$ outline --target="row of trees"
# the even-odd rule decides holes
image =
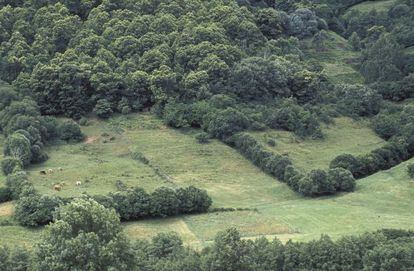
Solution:
[[[337,193],[343,191],[349,192],[354,190],[355,186],[355,180],[351,173],[348,169],[338,168],[329,169],[328,171],[317,169],[305,174],[293,166],[288,157],[268,151],[256,140],[251,136],[245,133],[240,133],[228,138],[227,143],[231,145],[241,152],[244,156],[267,173],[274,176],[288,185],[294,190],[305,196],[317,196]]]
[[[200,213],[207,212],[213,202],[206,191],[192,186],[188,186],[190,187],[174,189],[163,187],[158,188],[153,192],[149,194],[141,188],[136,188],[109,194],[106,196],[93,196],[93,198],[108,208],[115,210],[121,219],[126,221],[135,220],[151,217],[164,217],[182,214]],[[19,171],[7,176],[6,181],[7,188],[3,190],[4,194],[0,193],[0,200],[3,196],[3,200],[12,199],[16,199],[15,218],[21,225],[26,226],[33,227],[50,223],[53,217],[53,212],[60,206],[66,204],[72,200],[53,196],[42,195],[36,191],[33,185],[28,179],[25,171]]]
[[[205,190],[199,189],[193,186],[188,187],[184,188],[173,189],[165,187],[161,187],[149,194],[141,188],[135,188],[130,190],[113,193],[111,193],[107,196],[94,196],[93,198],[108,208],[114,208],[119,215],[121,219],[126,221],[131,220],[135,220],[150,217],[164,217],[182,214],[200,213],[207,212],[213,202]]]
[[[32,163],[37,163],[47,160],[47,155],[43,150],[44,144],[51,140],[60,139],[70,141],[79,141],[83,139],[83,135],[78,125],[72,121],[58,121],[55,117],[41,116],[39,108],[36,103],[29,98],[21,96],[8,85],[0,85],[0,130],[7,138],[3,150],[6,157],[1,163],[1,169],[6,176],[14,171],[18,171]]]
[[[77,199],[71,203],[60,208],[54,217],[54,223],[47,227],[45,234],[32,251],[21,248],[10,249],[6,247],[0,247],[0,267],[4,270],[57,270],[105,270],[202,271],[238,271],[242,270],[249,271],[333,270],[385,270],[411,270],[414,266],[414,232],[400,230],[381,230],[371,233],[365,233],[359,236],[347,236],[334,241],[326,235],[317,240],[306,242],[298,242],[288,241],[285,245],[278,239],[269,240],[263,237],[255,239],[243,239],[240,233],[233,228],[218,233],[213,243],[200,251],[185,247],[179,236],[174,233],[162,233],[149,240],[140,240],[130,243],[121,228],[119,218],[113,209],[107,209],[91,199]]]

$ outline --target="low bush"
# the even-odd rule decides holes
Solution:
[[[407,168],[408,174],[413,180],[414,178],[414,164],[409,164]]]
[[[16,171],[18,171],[22,170],[23,166],[22,162],[18,159],[13,157],[5,157],[1,162],[1,167],[3,174],[7,176],[8,175]]]
[[[7,187],[0,187],[0,203],[10,201],[12,199],[11,190]]]
[[[209,133],[201,132],[199,133],[198,133],[195,137],[198,142],[198,143],[203,144],[205,144],[209,142],[210,138],[211,137],[207,134]]]

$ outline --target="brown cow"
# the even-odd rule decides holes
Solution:
[[[41,170],[43,171],[40,171],[41,176],[42,175],[46,175],[47,174],[45,170]]]
[[[57,184],[53,186],[53,189],[57,191],[61,191],[62,187],[61,185]]]

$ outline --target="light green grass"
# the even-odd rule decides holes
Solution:
[[[354,68],[354,64],[360,56],[360,52],[353,51],[347,40],[332,31],[328,32],[328,40],[326,40],[323,46],[316,51],[315,46],[311,44],[311,40],[304,41],[305,47],[308,47],[305,51],[306,57],[312,58],[323,66],[323,71],[333,83],[344,83],[355,84],[364,82],[363,76]]]
[[[384,140],[380,138],[366,125],[365,121],[356,121],[345,117],[335,119],[335,123],[323,128],[324,139],[313,140],[309,139],[303,140],[299,139],[291,132],[271,130],[263,132],[250,133],[271,151],[284,155],[287,155],[298,168],[308,171],[317,168],[328,168],[331,161],[340,154],[347,153],[355,155],[367,153],[376,148],[384,144]],[[267,144],[269,139],[276,139],[276,146],[272,147]]]
[[[109,179],[122,173],[124,169],[132,171],[134,178],[127,180],[130,185],[144,185],[148,190],[162,185],[177,186],[186,186],[192,184],[207,190],[214,200],[214,207],[232,207],[257,208],[257,212],[253,211],[241,211],[229,213],[211,213],[176,217],[164,219],[153,219],[124,223],[125,232],[130,239],[149,238],[160,232],[177,231],[183,238],[186,244],[196,247],[202,247],[212,241],[217,232],[233,226],[239,229],[244,238],[254,238],[260,236],[277,237],[284,241],[289,239],[306,240],[317,238],[322,234],[328,234],[336,238],[343,235],[355,234],[382,228],[398,228],[413,229],[414,221],[412,210],[414,203],[414,182],[410,180],[406,171],[407,162],[389,170],[358,181],[356,192],[314,199],[304,198],[293,192],[284,184],[260,171],[233,149],[215,140],[205,145],[198,144],[194,137],[195,131],[191,130],[184,132],[167,128],[157,119],[149,115],[131,115],[127,117],[116,117],[107,122],[98,122],[82,129],[90,136],[100,136],[103,130],[116,134],[116,140],[112,143],[103,143],[98,140],[91,144],[95,150],[91,153],[80,150],[84,143],[68,146],[51,147],[48,151],[50,159],[43,168],[62,166],[67,175],[88,176],[89,166],[96,177],[88,187],[82,188],[89,193],[102,193],[116,189]],[[127,157],[120,159],[117,155],[131,148],[138,148],[169,180],[152,181],[150,177],[143,183],[139,177],[141,170],[134,171]],[[38,239],[41,230],[34,231],[13,225],[9,226],[0,226],[0,242],[29,243]],[[102,173],[103,183],[100,182],[100,174],[94,170],[96,158],[107,160],[106,164],[112,171]],[[367,140],[364,133],[370,130],[357,126],[353,132],[363,133],[349,141]],[[66,186],[60,195],[80,194],[76,187]],[[31,181],[40,182],[37,172],[42,166],[39,166],[30,173]],[[42,188],[42,184],[36,184],[43,192],[54,193],[50,188]],[[74,170],[80,165],[85,166],[85,170]],[[324,144],[336,143],[333,139]],[[137,163],[137,168],[142,167]]]
[[[359,11],[363,13],[367,13],[373,10],[375,10],[381,12],[386,12],[395,4],[396,0],[384,0],[382,1],[366,1],[356,5],[352,6],[348,11],[355,10]]]

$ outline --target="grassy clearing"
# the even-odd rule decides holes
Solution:
[[[373,10],[375,10],[379,12],[386,12],[395,4],[396,0],[383,0],[381,1],[366,1],[351,7],[348,11],[348,12],[354,10],[359,11],[363,13],[367,13]]]
[[[329,234],[335,238],[347,234],[352,234],[384,228],[412,228],[414,223],[412,208],[414,204],[414,182],[409,179],[406,169],[407,162],[387,171],[381,172],[357,182],[357,192],[315,199],[306,199],[294,193],[284,184],[263,173],[233,149],[215,140],[205,145],[197,144],[194,135],[197,131],[189,130],[185,132],[167,128],[157,119],[149,115],[131,115],[127,117],[116,117],[106,122],[93,121],[91,125],[83,128],[88,136],[98,138],[86,146],[88,151],[82,150],[86,143],[65,146],[49,147],[48,152],[50,159],[46,164],[31,168],[30,178],[41,191],[51,194],[55,192],[43,184],[38,172],[42,168],[63,166],[64,171],[46,177],[74,179],[97,175],[87,186],[79,188],[67,186],[59,195],[78,195],[82,193],[79,189],[91,193],[103,193],[116,190],[112,178],[118,177],[124,172],[131,172],[131,176],[121,179],[130,185],[143,186],[150,190],[158,186],[167,185],[172,187],[192,185],[206,189],[214,201],[214,207],[232,207],[257,208],[257,212],[253,211],[243,211],[224,213],[211,213],[162,219],[154,219],[124,223],[125,232],[130,239],[149,238],[160,232],[176,231],[182,236],[186,244],[196,247],[201,247],[211,242],[217,232],[233,226],[239,229],[244,238],[254,238],[260,236],[277,237],[284,241],[289,239],[306,240],[317,238],[322,234]],[[335,149],[341,147],[363,152],[370,148],[360,150],[373,139],[361,123],[354,123],[346,119],[340,119],[331,129],[333,138],[328,137],[322,146],[336,145],[330,149],[317,155],[324,156],[328,153],[335,154]],[[5,206],[7,215],[0,219],[0,242],[31,243],[38,239],[41,230],[34,231],[17,226],[10,218],[10,206]],[[151,167],[141,165],[124,154],[129,150],[137,148],[150,162]],[[117,138],[111,143],[103,143],[103,131],[115,136]],[[341,129],[353,131],[353,137],[349,138]],[[147,176],[146,170],[153,173],[155,168],[163,174],[150,173],[153,177]],[[96,157],[107,161],[102,165],[95,162]],[[303,142],[301,146],[308,147],[307,143]],[[335,135],[334,130],[339,130]]]
[[[308,49],[303,50],[307,56],[316,60],[323,66],[325,74],[335,83],[346,83],[355,84],[364,82],[364,78],[355,68],[355,64],[361,53],[353,51],[348,42],[348,41],[336,33],[329,31],[328,34],[328,38],[323,45],[319,47],[319,50],[310,49],[316,47],[310,44],[311,40],[305,41],[305,45]]]
[[[328,168],[330,162],[338,155],[343,153],[347,153],[355,155],[367,153],[372,150],[384,144],[384,141],[380,138],[370,129],[369,129],[364,121],[355,121],[349,118],[344,117],[335,119],[335,124],[324,127],[323,131],[325,135],[324,140],[300,140],[291,132],[271,130],[264,132],[251,133],[255,138],[263,143],[271,151],[288,156],[298,168],[308,171],[317,168]],[[268,139],[275,139],[277,145],[273,147],[267,145]]]

